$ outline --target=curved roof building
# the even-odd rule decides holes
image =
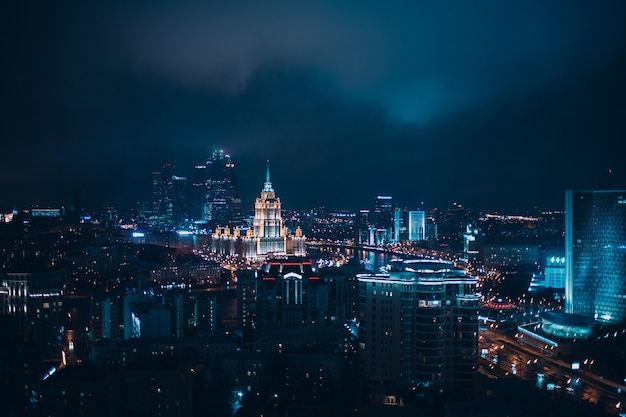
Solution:
[[[541,314],[542,328],[543,332],[557,337],[566,338],[578,338],[585,339],[590,337],[593,331],[599,324],[596,320],[586,317],[574,314],[570,314],[558,311],[547,311]]]

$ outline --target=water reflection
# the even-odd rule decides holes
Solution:
[[[317,247],[308,247],[308,253],[311,258],[318,259],[330,256],[342,256],[359,260],[362,265],[369,271],[377,273],[381,272],[381,268],[386,268],[390,261],[398,259],[398,257],[394,255],[382,252],[359,249],[325,246],[321,246]]]

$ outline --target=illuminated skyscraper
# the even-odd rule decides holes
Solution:
[[[285,253],[285,243],[283,238],[287,235],[283,227],[280,198],[276,194],[272,186],[270,179],[269,163],[268,163],[266,175],[266,180],[260,196],[256,199],[255,206],[255,212],[253,224],[253,230],[254,236],[258,238],[256,252],[259,256],[272,253]]]
[[[240,226],[242,222],[241,201],[239,190],[238,178],[235,170],[235,166],[229,154],[225,154],[221,149],[220,151],[214,151],[212,155],[206,162],[207,172],[206,183],[207,187],[206,192],[206,200],[204,208],[204,218],[208,223],[211,228],[218,226],[224,227],[228,225],[229,227]]]
[[[606,190],[602,191],[566,191],[566,214],[565,224],[566,252],[565,261],[566,269],[565,295],[566,301],[566,312],[596,319],[606,323],[617,323],[626,320],[626,190]]]
[[[239,227],[232,229],[226,225],[223,229],[217,226],[212,236],[213,248],[216,252],[227,254],[233,254],[237,253],[251,259],[264,259],[270,256],[292,255],[299,256],[306,256],[305,238],[299,226],[296,230],[294,235],[289,235],[287,229],[283,224],[280,198],[276,194],[272,186],[268,162],[266,173],[266,180],[260,195],[255,201],[255,213],[253,221],[253,227],[248,229],[245,236],[241,236]]]
[[[375,229],[375,245],[383,245],[392,242],[393,238],[394,213],[393,200],[391,196],[377,196],[377,197],[374,203],[374,210],[370,214],[370,220]]]
[[[409,219],[408,224],[408,237],[410,242],[426,240],[425,229],[425,211],[409,211],[408,215]]]

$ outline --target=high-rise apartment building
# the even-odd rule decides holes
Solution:
[[[431,260],[408,260],[393,263],[388,274],[358,274],[360,297],[360,345],[362,352],[362,368],[367,379],[378,384],[383,383],[402,389],[462,390],[469,387],[477,371],[478,309],[480,297],[476,292],[477,279],[464,270],[457,270],[452,262]]]
[[[618,323],[626,320],[626,190],[603,190],[599,191],[566,191],[565,206],[565,236],[566,242],[565,253],[566,277],[565,288],[566,312],[592,318],[605,323]]]

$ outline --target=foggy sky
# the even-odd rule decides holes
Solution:
[[[14,2],[0,12],[3,58],[0,127],[0,209],[59,205],[66,190],[80,187],[85,205],[94,208],[109,202],[125,209],[150,198],[150,173],[166,163],[173,163],[181,175],[192,175],[192,169],[218,148],[230,153],[239,172],[244,208],[250,208],[263,185],[266,159],[271,160],[272,180],[285,208],[305,208],[323,205],[336,208],[368,207],[377,194],[389,194],[408,208],[445,206],[457,201],[473,207],[508,209],[521,206],[563,208],[563,190],[608,187],[607,170],[613,168],[612,186],[626,188],[624,154],[626,131],[626,3],[619,1],[593,2],[562,1],[519,3],[496,1],[466,2],[285,2],[144,2],[86,2]]]

